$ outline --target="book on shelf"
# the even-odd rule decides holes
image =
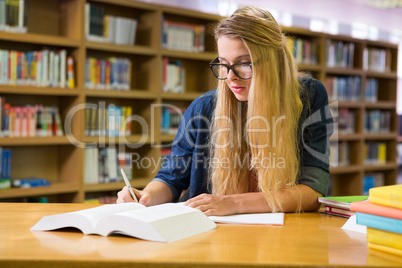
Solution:
[[[392,115],[391,111],[375,110],[366,110],[364,116],[364,127],[363,129],[365,133],[389,133],[391,129],[391,115]]]
[[[330,144],[330,162],[331,166],[336,167],[342,167],[350,165],[350,148],[348,142],[342,141],[341,142],[331,141]]]
[[[196,24],[177,22],[169,20],[162,18],[162,47],[166,49],[186,51],[193,52],[201,52],[205,51],[205,25],[200,24]]]
[[[33,231],[45,231],[58,229],[66,227],[73,227],[79,229],[85,234],[96,234],[106,236],[116,233],[117,234],[130,236],[146,240],[161,242],[171,242],[208,231],[216,228],[216,224],[199,210],[179,204],[170,203],[148,207],[146,207],[138,203],[124,203],[118,204],[105,205],[98,207],[72,212],[45,216],[36,223],[31,229]]]
[[[363,148],[363,158],[364,162],[366,165],[371,164],[385,164],[387,159],[386,160],[387,154],[387,144],[384,142],[366,142]]]
[[[361,78],[358,76],[337,76],[335,77],[327,77],[325,80],[325,84],[328,95],[329,100],[332,101],[338,100],[339,101],[351,101],[353,102],[360,101],[361,97]]]
[[[91,3],[85,3],[85,32],[86,40],[90,41],[112,43],[122,45],[135,45],[135,40],[136,34],[138,21],[134,19],[117,16],[110,15],[106,15],[106,11],[104,6],[98,5]]]
[[[164,57],[162,67],[162,77],[163,75],[162,84],[163,92],[182,93],[186,91],[186,71],[182,64],[181,60],[170,60],[166,57]]]
[[[112,182],[123,181],[119,171],[118,170],[123,168],[129,178],[131,178],[132,174],[130,166],[131,154],[127,152],[123,152],[119,151],[114,147],[98,148],[94,147],[84,148],[84,183],[89,184],[108,183]]]
[[[0,109],[1,113],[0,124],[0,137],[38,137],[61,136],[63,135],[63,130],[59,111],[57,106],[49,106],[37,105],[33,106],[29,105],[24,107],[18,106],[15,107],[5,102],[4,97],[0,97]]]
[[[371,188],[383,186],[385,181],[383,173],[373,173],[371,174],[365,174],[364,178],[363,179],[363,195],[369,195],[369,191]]]
[[[390,49],[386,48],[372,48],[368,47],[370,48],[364,48],[363,53],[363,69],[366,71],[387,72],[391,72],[392,56]]]
[[[121,90],[128,91],[131,86],[131,81],[132,63],[129,58],[122,58],[110,57],[106,59],[97,58],[93,57],[87,57],[85,63],[85,86],[87,89],[110,90]]]
[[[0,189],[8,189],[12,186],[11,179],[11,167],[12,153],[11,149],[7,149],[2,147],[0,147],[0,158],[1,162],[0,167]]]
[[[167,107],[162,107],[161,128],[161,132],[164,134],[176,134],[182,117],[186,109],[187,108],[182,108],[169,106]]]
[[[351,203],[354,202],[365,200],[367,200],[368,196],[331,196],[327,197],[320,197],[318,198],[318,202],[322,204],[325,208],[325,213],[337,216],[348,217],[349,217],[355,214],[355,213],[350,211]]]
[[[366,83],[367,83],[365,91],[365,101],[368,102],[373,102],[371,103],[377,102],[378,98],[378,93],[379,83],[378,79],[373,78],[369,78]]]
[[[18,85],[31,86],[48,87],[75,88],[74,73],[74,58],[68,55],[65,49],[56,50],[54,49],[44,49],[37,51],[26,51],[4,50],[0,49],[0,62],[2,63],[0,67],[0,84],[9,85]]]
[[[389,185],[370,189],[369,193],[370,197],[370,202],[381,205],[393,207],[400,209],[402,209],[402,184],[397,184],[395,185]]]
[[[27,33],[27,20],[28,4],[28,0],[16,0],[12,1],[6,0],[0,0],[0,31],[3,31],[17,33]]]
[[[353,68],[355,51],[355,46],[353,42],[349,42],[339,41],[327,39],[326,44],[326,64],[328,67],[345,68]]]
[[[22,188],[44,187],[47,187],[51,185],[51,183],[45,178],[36,178],[32,177],[34,178],[30,178],[14,179],[12,181],[12,185],[13,187]]]
[[[314,65],[318,64],[318,47],[317,42],[302,38],[301,38],[289,36],[287,37],[288,41],[288,45],[290,49],[293,53],[293,55],[295,59],[298,64],[310,64]]]
[[[85,136],[107,136],[111,137],[128,136],[132,135],[131,122],[129,119],[132,115],[132,106],[118,106],[110,105],[107,107],[100,105],[92,104],[88,104],[85,108],[85,124],[84,129]]]

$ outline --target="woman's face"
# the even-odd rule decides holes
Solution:
[[[249,53],[246,47],[243,42],[240,38],[231,38],[224,36],[218,38],[217,44],[220,63],[231,65],[238,63],[242,63],[251,62],[251,58]],[[227,77],[225,81],[228,86],[239,101],[247,101],[251,82],[251,79],[243,79],[239,77],[231,70],[230,70]]]

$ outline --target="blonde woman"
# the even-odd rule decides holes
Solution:
[[[216,26],[215,34],[219,56],[210,63],[210,68],[218,80],[217,90],[210,91],[196,99],[188,108],[183,117],[170,155],[162,168],[144,190],[135,192],[141,204],[148,205],[177,201],[184,190],[188,189],[189,199],[184,204],[199,209],[207,215],[226,215],[243,213],[315,211],[320,207],[316,198],[327,193],[329,170],[329,137],[332,132],[332,118],[328,110],[328,100],[326,91],[321,82],[311,78],[300,78],[292,54],[287,45],[286,38],[275,20],[269,12],[263,9],[252,7],[241,7],[231,17],[223,20]],[[117,203],[133,201],[126,187],[118,193]]]

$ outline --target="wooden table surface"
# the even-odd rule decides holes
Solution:
[[[46,232],[34,232],[29,230],[42,216],[79,210],[95,206],[86,204],[46,204],[0,203],[0,267],[59,267],[176,267],[299,267],[402,267],[402,258],[368,248],[365,234],[342,230],[341,227],[347,219],[318,213],[285,214],[285,226],[218,224],[217,229],[170,243],[151,242],[123,236],[113,236],[105,237],[94,235],[85,235],[74,229]]]

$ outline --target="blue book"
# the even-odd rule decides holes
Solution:
[[[356,212],[356,223],[369,227],[382,230],[398,233],[402,234],[402,220],[398,219],[390,218],[376,215],[363,213],[359,212]]]

